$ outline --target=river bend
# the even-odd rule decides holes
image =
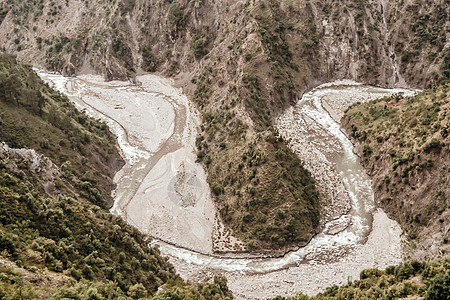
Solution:
[[[117,186],[113,211],[144,232],[157,238],[154,242],[175,266],[180,275],[186,279],[201,280],[220,272],[227,276],[230,288],[238,299],[258,299],[280,295],[294,295],[298,290],[311,295],[321,291],[327,286],[346,283],[350,279],[357,279],[362,268],[383,267],[401,262],[401,230],[396,222],[390,220],[382,210],[375,207],[371,182],[353,151],[353,145],[341,131],[339,121],[345,108],[352,103],[366,101],[399,92],[412,93],[408,90],[375,88],[348,81],[342,81],[322,85],[303,95],[296,105],[288,109],[276,119],[276,125],[281,135],[290,141],[290,146],[315,178],[329,208],[323,211],[323,230],[306,246],[279,258],[254,259],[245,257],[221,258],[211,255],[211,236],[217,221],[203,169],[195,161],[195,140],[199,117],[180,90],[172,87],[170,81],[151,75],[139,76],[140,86],[119,82],[106,83],[98,76],[84,76],[70,79],[58,75],[38,72],[43,79],[68,96],[78,107],[94,117],[104,120],[118,137],[118,144],[128,164],[115,177]]]

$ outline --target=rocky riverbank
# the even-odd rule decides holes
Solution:
[[[401,90],[388,90],[365,86],[349,81],[341,81],[319,87],[308,94],[294,107],[288,109],[277,121],[277,127],[283,137],[290,140],[291,147],[300,157],[318,182],[323,192],[331,195],[330,206],[325,212],[324,230],[311,241],[309,245],[294,253],[290,253],[279,259],[227,259],[209,258],[179,250],[162,246],[162,252],[170,254],[170,260],[185,279],[197,281],[204,280],[216,273],[223,272],[228,277],[230,287],[237,299],[256,299],[269,298],[278,295],[293,295],[299,291],[311,295],[323,291],[326,287],[334,284],[341,285],[351,280],[359,279],[359,273],[366,268],[383,268],[402,261],[401,241],[402,231],[396,222],[392,220],[380,209],[375,209],[370,181],[353,152],[353,144],[343,135],[337,122],[348,105],[384,96]],[[366,220],[364,225],[355,210],[359,210]],[[340,154],[343,150],[346,154]]]

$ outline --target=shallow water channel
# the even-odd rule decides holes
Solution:
[[[330,213],[321,233],[315,236],[307,246],[278,258],[251,258],[245,257],[223,258],[205,253],[203,248],[187,243],[178,248],[176,239],[185,233],[169,235],[161,233],[149,225],[153,221],[144,219],[146,215],[155,212],[147,211],[152,195],[168,198],[173,191],[169,188],[147,191],[153,187],[173,181],[171,177],[156,184],[158,173],[165,177],[169,169],[179,169],[178,162],[174,164],[174,158],[183,160],[184,155],[188,156],[194,150],[195,132],[191,127],[191,137],[186,139],[186,132],[181,127],[189,113],[189,104],[181,107],[166,94],[165,99],[169,108],[161,107],[166,123],[160,122],[166,129],[159,128],[155,136],[158,140],[145,146],[145,140],[139,137],[139,130],[131,132],[127,129],[143,124],[133,124],[132,115],[115,114],[103,104],[77,93],[78,85],[83,84],[83,89],[91,89],[98,97],[102,89],[134,90],[133,97],[153,97],[150,87],[140,88],[137,93],[132,85],[113,86],[96,83],[94,91],[92,84],[86,84],[76,79],[66,80],[62,76],[40,72],[40,76],[62,92],[67,93],[80,109],[86,110],[92,117],[104,119],[118,137],[118,143],[128,162],[129,171],[120,173],[121,178],[117,178],[116,201],[112,211],[123,215],[128,221],[147,233],[170,242],[169,244],[156,239],[152,244],[158,245],[162,253],[168,256],[183,278],[197,280],[218,272],[223,272],[228,278],[230,287],[238,299],[257,299],[279,295],[292,295],[298,290],[312,295],[332,284],[343,284],[349,279],[355,279],[363,268],[381,267],[400,262],[402,258],[400,245],[401,231],[397,223],[389,219],[382,210],[375,208],[370,179],[360,164],[359,159],[353,152],[353,145],[340,129],[339,119],[348,105],[400,92],[412,94],[409,90],[375,88],[348,81],[325,84],[305,93],[295,106],[289,109],[277,119],[277,126],[283,137],[291,140],[291,147],[300,157],[317,181],[323,192],[330,194],[330,204],[336,206],[335,213]],[[192,211],[183,206],[184,219],[168,230],[174,231],[194,213],[199,218],[208,218],[207,226],[211,225],[214,214],[205,216],[205,211],[215,210],[210,207],[201,211],[195,211],[202,203],[193,198]],[[202,231],[202,219],[186,230],[197,244],[202,243],[201,235],[209,235],[210,231]],[[157,166],[164,156],[189,145],[193,146],[184,154],[172,157],[166,169]],[[164,220],[175,207],[170,207],[162,216],[162,224],[155,220],[157,226],[164,226]],[[139,196],[135,209],[128,209],[124,202],[129,203]],[[195,156],[193,152],[189,163],[195,168]],[[203,198],[208,192],[203,191],[196,196]],[[151,180],[147,179],[151,170],[155,171]],[[205,180],[206,176],[199,174],[200,181]],[[142,184],[147,181],[151,182],[143,189]],[[162,209],[168,201],[158,204]],[[199,251],[186,250],[198,247]],[[127,99],[122,99],[122,104],[126,105]],[[155,115],[156,124],[159,117]]]
[[[318,87],[304,94],[290,113],[280,116],[278,123],[284,123],[284,126],[298,127],[294,134],[310,141],[296,141],[302,143],[316,152],[318,163],[329,163],[338,175],[343,184],[350,201],[350,208],[348,213],[325,225],[323,232],[315,236],[308,245],[278,258],[247,259],[243,258],[215,258],[156,241],[163,253],[180,258],[190,263],[201,265],[208,268],[229,271],[244,271],[248,273],[256,273],[271,272],[305,263],[311,260],[321,258],[332,261],[345,252],[349,251],[356,245],[364,243],[372,230],[373,215],[375,208],[371,181],[361,164],[359,158],[353,151],[353,145],[347,137],[340,129],[340,124],[336,120],[342,113],[339,108],[343,105],[336,106],[331,103],[322,103],[324,97],[333,100],[333,94],[336,98],[349,97],[356,97],[352,100],[346,99],[346,101],[355,102],[386,96],[401,92],[407,94],[414,93],[410,90],[398,89],[386,89],[366,86],[350,81],[345,81]],[[340,223],[344,229],[337,233],[328,231],[329,227]],[[312,122],[311,126],[306,126],[308,121]],[[282,126],[278,126],[283,136]],[[317,174],[312,170],[312,175],[321,176]],[[316,140],[320,136],[321,140]]]

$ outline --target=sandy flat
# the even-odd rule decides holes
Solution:
[[[119,145],[127,164],[114,177],[118,187],[114,192],[115,203],[112,211],[123,216],[127,222],[134,225],[145,233],[172,244],[204,253],[212,253],[212,234],[215,223],[216,210],[210,195],[205,172],[202,166],[195,162],[196,158],[194,151],[197,128],[200,122],[199,116],[180,89],[174,88],[168,80],[152,75],[144,75],[137,78],[140,84],[136,85],[119,81],[104,82],[103,77],[92,75],[83,75],[76,78],[66,78],[59,75],[40,73],[41,77],[69,96],[83,109],[96,118],[105,119],[119,139]]]

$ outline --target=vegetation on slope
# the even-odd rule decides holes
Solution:
[[[92,203],[61,194],[56,200],[44,192],[39,192],[47,182],[41,182],[40,178],[43,172],[36,172],[30,167],[31,162],[9,155],[1,154],[0,184],[0,206],[1,214],[0,233],[0,251],[19,266],[33,270],[46,269],[58,272],[63,272],[77,280],[84,279],[95,281],[109,280],[115,282],[122,291],[128,291],[131,286],[139,282],[150,292],[156,291],[157,287],[170,278],[175,278],[173,269],[159,254],[158,250],[147,247],[148,240],[134,228],[128,225],[118,216],[113,216]],[[54,179],[63,181],[63,177]]]
[[[208,170],[208,179],[222,218],[233,230],[233,234],[245,241],[248,249],[284,249],[306,243],[318,229],[319,219],[319,197],[314,181],[309,173],[272,126],[272,120],[275,111],[295,97],[295,84],[292,78],[299,69],[290,59],[292,55],[286,41],[285,30],[280,9],[277,3],[273,1],[266,6],[251,7],[248,2],[244,5],[245,13],[240,21],[249,23],[253,25],[236,33],[236,38],[226,47],[226,69],[211,63],[194,81],[196,85],[194,99],[203,112],[204,122],[202,133],[197,140],[198,154],[199,160],[205,163]],[[260,11],[256,24],[252,19],[252,11]],[[260,38],[264,39],[263,45],[253,49]],[[267,74],[267,68],[272,74],[267,78],[262,77],[258,74]],[[226,77],[234,77],[236,81],[226,83]],[[236,56],[245,63],[238,64]],[[228,87],[224,93],[221,83]],[[267,90],[266,85],[271,85],[274,89]]]
[[[199,159],[205,162],[209,171],[208,178],[220,212],[223,220],[232,228],[235,235],[247,241],[247,246],[250,250],[265,247],[281,247],[294,244],[305,244],[310,238],[318,224],[318,194],[314,186],[314,181],[295,156],[273,129],[259,132],[253,137],[247,137],[242,129],[245,125],[239,120],[227,120],[221,112],[213,116],[205,127],[204,135],[199,137]],[[228,131],[217,130],[217,125],[223,122],[227,125]],[[217,140],[207,139],[210,132],[214,133]]]
[[[423,250],[422,256],[444,255],[449,249],[450,229],[446,228],[450,221],[450,204],[448,200],[450,196],[450,135],[450,85],[445,84],[430,90],[426,90],[413,97],[405,97],[398,95],[363,104],[354,105],[348,109],[343,119],[344,126],[351,137],[361,145],[357,148],[363,163],[373,178],[376,199],[393,218],[397,220],[408,234],[413,249],[419,247],[415,251]]]
[[[444,46],[448,42],[446,36],[450,29],[450,6],[438,1],[430,1],[418,0],[405,5],[401,1],[391,12],[390,19],[391,27],[394,20],[399,20],[398,24],[394,30],[394,34],[397,38],[394,45],[394,49],[399,61],[401,72],[412,82],[416,82],[429,88],[441,82],[450,80],[450,48]],[[424,65],[433,65],[437,66],[427,70],[428,75],[423,74]]]
[[[440,263],[433,261],[423,263],[416,261],[408,261],[396,266],[391,266],[382,271],[375,269],[367,269],[362,271],[360,275],[360,279],[341,287],[336,286],[330,287],[324,292],[312,297],[309,297],[301,293],[294,297],[285,298],[281,297],[274,298],[274,300],[327,300],[378,299],[408,299],[441,300],[446,300],[450,299],[450,258],[447,258]]]
[[[43,171],[35,171],[30,166],[31,162],[15,152],[25,150],[16,150],[12,153],[0,149],[0,299],[116,299],[122,297],[126,299],[183,299],[191,297],[198,299],[233,299],[227,287],[225,277],[215,277],[212,283],[189,285],[181,281],[166,258],[162,258],[158,249],[148,247],[149,240],[135,228],[127,224],[118,216],[113,215],[94,204],[62,194],[56,200],[44,192],[39,192],[47,182],[42,182]],[[163,292],[155,293],[162,284],[166,284]],[[53,179],[64,182],[64,178]],[[12,266],[9,261],[15,262]]]
[[[176,296],[182,298],[192,295],[200,299],[230,299],[231,295],[227,288],[225,279],[217,277],[214,282],[195,285],[188,285],[181,281],[165,258],[161,257],[158,249],[148,247],[149,240],[135,228],[127,224],[118,216],[112,215],[104,208],[114,171],[109,165],[120,160],[115,147],[114,137],[110,134],[106,125],[88,117],[74,108],[69,100],[45,85],[29,67],[16,62],[13,56],[0,53],[0,140],[10,145],[0,144],[0,299],[42,299],[55,298],[84,299],[141,298],[155,295],[157,299],[172,299]],[[156,295],[157,290],[162,284],[166,284],[166,290]],[[18,147],[32,148],[36,150],[22,149]]]
[[[63,191],[82,197],[102,207],[111,206],[110,192],[113,187],[111,179],[122,163],[115,145],[115,138],[110,134],[106,124],[88,118],[74,107],[66,97],[45,85],[39,77],[32,71],[30,66],[18,64],[13,56],[0,53],[0,140],[7,143],[12,148],[26,148],[35,149],[49,158],[64,170],[66,178],[77,190],[68,190],[61,187]]]

